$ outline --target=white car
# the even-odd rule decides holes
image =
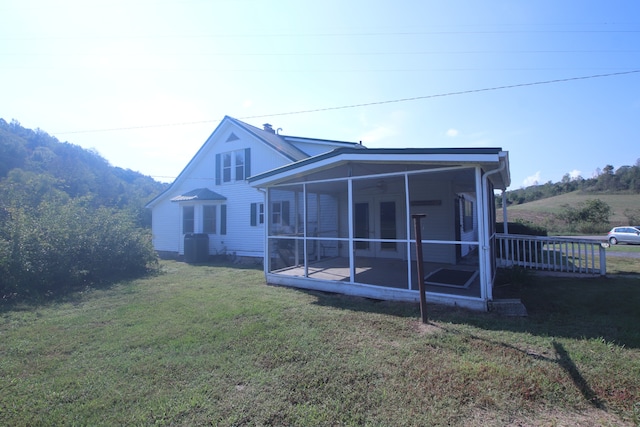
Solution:
[[[640,226],[621,226],[619,227],[614,227],[608,234],[608,242],[612,245],[619,243],[640,244]]]

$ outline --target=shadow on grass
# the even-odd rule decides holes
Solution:
[[[581,393],[587,402],[588,402],[593,406],[599,409],[605,409],[604,405],[595,392],[591,388],[586,380],[582,375],[579,370],[562,344],[558,343],[557,341],[553,341],[553,346],[556,352],[557,358],[556,363],[566,371],[576,387]]]
[[[545,337],[549,336],[576,339],[587,339],[596,338],[615,343],[630,348],[640,348],[640,331],[637,327],[640,321],[640,278],[617,277],[599,278],[575,278],[540,276],[529,276],[521,287],[521,297],[528,311],[528,317],[506,317],[491,313],[476,312],[460,308],[437,305],[428,303],[428,316],[430,321],[459,324],[467,324],[484,329],[527,333]],[[375,300],[316,291],[301,291],[316,297],[315,304],[348,310],[381,313],[396,316],[420,319],[419,304]]]

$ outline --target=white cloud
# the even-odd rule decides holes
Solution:
[[[582,173],[580,170],[575,169],[568,173],[570,174],[569,175],[570,179],[574,180],[580,177]]]
[[[538,171],[536,173],[530,176],[526,177],[522,183],[523,187],[526,187],[534,185],[538,185],[540,181],[541,173],[542,172]]]
[[[392,128],[387,126],[381,125],[369,130],[362,135],[361,139],[365,144],[372,143],[383,140],[396,134],[397,132]]]
[[[459,131],[456,129],[451,128],[446,131],[446,136],[451,137],[455,137],[459,135]]]
[[[361,140],[365,145],[370,143],[372,148],[378,146],[398,146],[397,136],[401,134],[406,122],[406,113],[401,110],[399,111],[394,111],[384,117],[373,120],[364,115],[360,115],[361,126],[367,130],[357,139]],[[396,139],[391,140],[389,139],[396,136]]]

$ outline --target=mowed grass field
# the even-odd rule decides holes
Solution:
[[[0,425],[15,426],[60,425],[231,425],[514,426],[632,426],[640,424],[640,276],[574,279],[521,275],[523,300],[530,314],[524,318],[513,318],[429,304],[429,325],[422,325],[417,304],[386,302],[265,285],[261,270],[222,265],[193,265],[163,260],[163,274],[36,305],[2,305],[0,329]]]

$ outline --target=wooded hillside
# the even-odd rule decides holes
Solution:
[[[0,118],[0,299],[60,293],[81,286],[87,286],[117,278],[134,276],[145,272],[157,260],[150,241],[150,213],[144,207],[145,203],[162,191],[167,186],[139,173],[112,166],[97,153],[57,139],[38,129],[32,130],[24,128],[16,121],[9,123]]]

